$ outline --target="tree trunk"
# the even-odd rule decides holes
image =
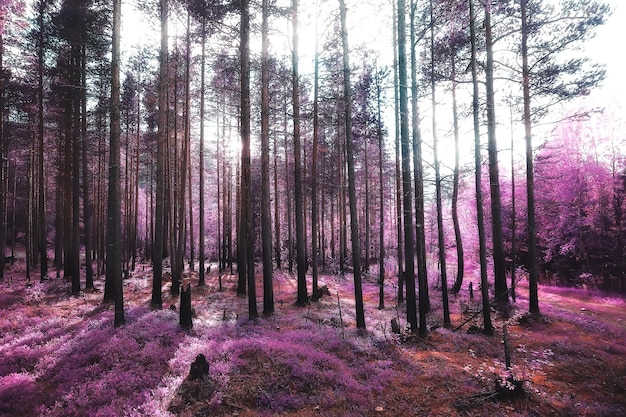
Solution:
[[[249,319],[254,321],[258,316],[256,301],[256,292],[254,262],[253,214],[251,208],[251,168],[250,145],[250,62],[249,33],[250,27],[249,0],[241,0],[241,42],[240,46],[241,60],[241,197],[240,228],[241,226],[239,251],[244,251],[238,257],[244,263],[238,265],[240,277],[245,273],[247,278]]]
[[[460,179],[459,142],[459,130],[458,111],[456,93],[457,86],[456,75],[456,50],[453,48],[451,60],[452,88],[452,97],[453,123],[455,150],[455,163],[453,177],[453,184],[452,207],[451,206],[457,256],[457,272],[454,286],[451,291],[456,295],[461,289],[464,276],[464,252],[458,212],[459,181]]]
[[[203,14],[201,28],[201,58],[200,93],[200,133],[199,156],[199,252],[198,256],[199,260],[199,279],[198,286],[205,286],[205,211],[204,201],[205,195],[205,181],[204,177],[205,165],[204,159],[205,155],[204,142],[205,94],[206,50],[206,18]],[[218,202],[217,225],[219,232],[220,226],[219,222],[220,216],[220,179],[219,174],[220,170],[219,161],[220,156],[218,151],[216,166],[217,180],[217,198]],[[219,272],[221,272],[221,258],[222,252],[220,251],[221,243],[218,235],[218,266]],[[216,142],[219,144],[219,137]]]
[[[516,302],[516,258],[517,254],[516,245],[517,241],[516,236],[517,223],[516,212],[516,196],[514,154],[514,140],[515,136],[513,128],[513,106],[511,102],[510,107],[511,141],[511,148],[510,152],[511,156],[511,268],[510,291],[513,302]]]
[[[286,221],[287,225],[287,235],[288,263],[288,270],[291,274],[293,271],[293,232],[292,219],[293,221],[292,207],[291,190],[289,178],[289,159],[288,144],[287,140],[288,138],[287,123],[288,119],[287,110],[287,100],[285,100],[283,104],[284,105],[283,112],[284,117],[283,120],[284,142],[285,156],[285,172],[284,176],[285,180],[285,192],[287,203],[287,217]]]
[[[188,330],[192,328],[193,324],[192,320],[193,310],[191,304],[191,285],[188,281],[182,285],[180,297],[179,323],[181,328]]]
[[[398,47],[397,36],[398,32],[397,25],[397,10],[394,3],[393,7],[393,44],[394,66],[393,72],[394,74],[394,91],[395,149],[395,189],[396,193],[395,197],[396,207],[397,258],[398,272],[398,280],[397,303],[399,304],[404,301],[403,247],[403,231],[402,218],[403,216],[401,162],[400,122],[399,101],[398,59]]]
[[[120,222],[121,218],[120,187],[120,97],[119,93],[120,85],[119,74],[120,56],[121,0],[114,0],[113,7],[113,30],[111,96],[111,126],[109,172],[108,213],[107,238],[107,275],[106,279],[111,281],[114,290],[115,310],[114,326],[120,326],[125,323],[124,314],[121,268],[121,249]]]
[[[151,306],[158,309],[162,309],[162,280],[165,227],[164,199],[165,195],[165,158],[167,135],[166,114],[167,110],[166,95],[168,72],[167,68],[168,48],[168,0],[160,0],[161,40],[158,100],[158,127],[156,173],[156,201],[154,227],[154,241],[152,254],[153,272],[153,280]]]
[[[281,227],[279,205],[278,164],[278,154],[277,147],[278,135],[274,135],[273,142],[273,175],[274,197],[274,225],[275,241],[274,245],[276,264],[277,271],[282,268],[281,255]],[[291,200],[288,197],[287,200]]]
[[[47,3],[45,2],[40,2],[38,14],[38,28],[39,32],[38,37],[38,118],[38,165],[39,188],[38,201],[39,239],[40,273],[40,281],[46,280],[47,276],[48,261],[47,250],[46,213],[45,201],[44,150],[44,47],[45,36],[43,19]],[[4,241],[0,236],[0,243]],[[0,136],[2,131],[0,127]],[[0,48],[2,48],[1,41]]]
[[[402,175],[404,234],[404,248],[405,264],[404,277],[406,285],[407,319],[412,332],[416,332],[418,327],[417,316],[417,309],[415,293],[415,259],[414,252],[415,248],[414,239],[411,175],[410,159],[411,155],[409,137],[408,102],[407,91],[406,38],[405,0],[398,0],[398,62],[399,74],[400,124],[402,159]]]
[[[304,206],[301,153],[300,120],[300,99],[299,82],[298,59],[298,0],[292,0],[292,27],[293,31],[292,54],[292,99],[293,109],[294,143],[295,209],[296,227],[296,245],[297,267],[297,299],[296,304],[300,306],[306,305],[308,301],[308,293],[306,281],[306,249],[304,225]]]
[[[494,330],[491,320],[490,302],[488,290],[487,269],[486,246],[482,189],[482,162],[480,152],[481,145],[480,142],[479,103],[478,80],[477,74],[476,29],[475,31],[476,20],[474,8],[474,0],[469,0],[470,24],[471,56],[471,67],[473,91],[472,109],[473,113],[474,141],[475,181],[476,196],[477,222],[479,241],[479,252],[482,302],[483,306],[483,322],[485,334],[492,335]]]
[[[5,157],[6,153],[4,136],[5,104],[5,90],[4,75],[0,79],[0,252],[2,256],[3,262],[0,268],[0,280],[4,279],[4,270],[5,266],[4,259],[6,255],[6,195],[7,184],[5,170]],[[2,33],[0,33],[0,71],[4,74],[3,58],[4,52],[4,45]]]
[[[421,335],[426,334],[426,314],[430,311],[430,307],[426,261],[425,234],[424,199],[422,143],[421,135],[419,129],[419,114],[417,98],[418,94],[417,83],[417,70],[415,24],[415,17],[416,7],[415,3],[411,1],[410,27],[411,61],[411,87],[412,93],[411,97],[412,111],[412,137],[415,195],[415,213],[416,219],[415,240],[417,256],[417,262],[419,289],[419,331]]]
[[[86,273],[85,282],[85,288],[89,290],[94,290],[94,277],[92,257],[92,206],[90,192],[90,181],[88,157],[87,120],[87,87],[86,78],[87,74],[86,51],[86,46],[83,44],[81,52],[81,115],[82,156],[82,164],[83,174],[82,178],[83,198],[83,211],[85,258],[85,269]],[[40,196],[40,201],[44,200]]]
[[[377,69],[376,80],[377,104],[377,117],[378,121],[377,128],[378,146],[379,192],[379,276],[378,280],[379,290],[379,302],[378,309],[385,309],[384,296],[385,266],[385,256],[384,233],[385,229],[384,212],[384,183],[383,170],[384,136],[381,127],[382,118],[381,117],[381,81],[382,75]]]
[[[72,173],[71,181],[72,187],[72,216],[71,231],[72,235],[70,256],[72,259],[70,271],[71,278],[72,295],[76,296],[80,294],[80,185],[80,159],[81,154],[80,150],[81,142],[80,120],[81,100],[82,95],[80,87],[81,83],[80,58],[80,45],[75,44],[71,46],[73,86],[74,86],[72,93],[72,156],[71,155]]]
[[[318,174],[319,134],[319,55],[318,44],[317,19],[316,20],[315,45],[314,72],[314,77],[313,120],[313,144],[312,167],[311,213],[311,248],[312,270],[312,289],[313,299],[316,300],[318,293],[318,235],[319,227],[318,223],[319,217],[318,210],[319,204],[318,189],[319,185]]]
[[[269,55],[268,51],[269,43],[268,35],[269,29],[269,0],[263,0],[262,5],[262,51],[261,74],[261,93],[262,97],[261,104],[261,166],[262,186],[261,217],[263,265],[263,314],[266,316],[272,315],[274,311],[273,280],[272,249],[272,233],[270,189],[270,168],[269,155],[270,151],[269,142],[270,129],[269,122],[270,115],[269,94]]]
[[[501,198],[499,179],[498,156],[496,137],[496,127],[495,106],[493,48],[491,18],[491,2],[485,2],[485,20],[486,64],[486,98],[489,165],[489,176],[491,196],[492,226],[492,245],[494,268],[494,277],[496,304],[509,304],[509,299],[506,278],[504,258]]]
[[[537,260],[536,237],[535,205],[534,188],[534,174],[532,148],[532,142],[530,110],[530,88],[527,41],[528,35],[527,10],[527,0],[521,0],[522,24],[522,44],[523,78],[524,114],[525,139],[526,143],[526,167],[527,187],[528,245],[530,265],[529,272],[529,312],[535,314],[540,314],[538,298],[538,273]]]
[[[352,134],[352,120],[351,104],[352,106],[350,71],[348,37],[346,18],[347,12],[344,0],[339,0],[341,21],[341,33],[343,48],[343,72],[345,132],[348,173],[348,180],[352,250],[355,298],[356,310],[356,324],[358,329],[366,329],[362,288],[360,261],[361,252],[360,248],[357,209],[356,189],[355,180],[355,167]]]
[[[431,57],[431,91],[433,150],[435,174],[436,200],[437,219],[438,241],[439,262],[441,282],[444,326],[446,328],[451,327],[450,314],[448,300],[447,272],[445,242],[443,219],[443,209],[441,183],[440,164],[438,150],[438,141],[436,129],[437,128],[436,119],[436,93],[435,74],[434,70],[435,66],[434,27],[435,23],[433,17],[433,1],[430,0],[430,31],[431,37],[430,41]]]

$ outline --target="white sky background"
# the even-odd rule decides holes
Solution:
[[[626,1],[622,0],[605,0],[611,5],[613,12],[604,26],[598,28],[596,37],[589,42],[587,50],[590,55],[594,57],[595,61],[606,64],[607,76],[601,87],[593,91],[590,98],[599,105],[609,105],[613,103],[626,104],[626,80],[624,76],[624,67],[626,63],[625,49],[624,42],[626,42]]]

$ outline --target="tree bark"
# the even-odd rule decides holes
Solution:
[[[292,27],[293,31],[292,54],[292,94],[294,137],[294,153],[295,201],[296,235],[297,277],[297,299],[296,304],[300,306],[306,305],[308,301],[308,293],[306,281],[306,249],[304,225],[304,203],[302,173],[301,148],[300,121],[300,95],[299,84],[298,53],[298,0],[292,0]]]
[[[272,315],[274,311],[273,280],[272,249],[271,201],[270,198],[270,176],[269,155],[270,151],[269,140],[270,131],[269,126],[270,111],[269,98],[269,52],[268,54],[269,40],[268,36],[269,28],[269,0],[263,0],[262,5],[262,51],[261,74],[261,107],[261,164],[262,188],[261,217],[263,265],[263,314],[266,316]]]
[[[121,9],[121,0],[114,0],[113,7],[113,33],[112,60],[111,67],[112,71],[111,86],[111,126],[109,172],[108,213],[107,238],[107,275],[106,279],[111,281],[114,290],[115,312],[114,324],[117,328],[125,323],[124,314],[121,268],[121,240],[120,225],[121,215],[120,192],[120,83],[119,75],[120,53]]]
[[[528,34],[527,9],[527,0],[521,0],[522,24],[522,54],[523,76],[524,119],[526,151],[527,203],[527,209],[528,245],[530,265],[529,270],[529,312],[535,314],[540,314],[538,298],[538,272],[537,261],[535,207],[534,186],[534,176],[532,144],[530,104],[530,85],[528,59],[528,48],[527,44]]]
[[[317,21],[316,21],[315,44],[314,73],[314,88],[313,109],[313,144],[312,167],[311,213],[311,243],[312,275],[312,289],[313,299],[317,299],[318,289],[318,241],[319,223],[318,225],[319,215],[318,211],[319,205],[319,198],[318,194],[319,182],[318,175],[319,141],[319,58],[318,42]]]
[[[404,247],[405,265],[404,276],[406,285],[407,321],[412,332],[416,332],[418,327],[416,298],[415,293],[415,259],[414,252],[415,248],[413,219],[412,194],[410,164],[411,152],[409,138],[408,104],[407,89],[406,36],[405,0],[398,0],[398,60],[399,74],[400,124],[402,159],[402,168],[404,235]]]
[[[438,242],[439,264],[441,283],[444,327],[447,328],[451,327],[450,314],[448,300],[447,269],[444,231],[443,220],[443,209],[441,183],[440,163],[439,159],[436,117],[436,93],[435,70],[434,26],[433,1],[430,0],[430,22],[431,76],[430,82],[431,86],[432,124],[433,150],[435,174],[436,201]]]
[[[416,219],[415,240],[417,256],[417,264],[419,288],[419,331],[421,335],[426,334],[426,315],[430,310],[430,306],[426,263],[424,201],[424,184],[422,146],[422,140],[419,128],[419,115],[418,102],[416,45],[417,41],[415,34],[415,20],[416,4],[411,0],[410,29],[410,38],[411,80],[412,130],[412,137],[415,195],[415,213]]]
[[[241,0],[241,42],[240,46],[241,60],[241,188],[240,237],[242,241],[237,249],[243,252],[239,256],[243,263],[238,265],[240,278],[244,273],[247,279],[249,320],[255,320],[258,316],[256,301],[256,292],[254,262],[253,214],[251,210],[251,170],[250,147],[250,66],[249,31],[250,29],[249,0]]]
[[[456,89],[457,91],[456,70],[456,50],[453,48],[451,59],[452,89],[453,131],[454,129],[455,157],[455,163],[453,177],[453,184],[452,207],[451,207],[455,239],[457,258],[457,272],[454,286],[451,291],[456,295],[461,289],[464,276],[464,251],[459,219],[458,212],[459,181],[460,177],[459,142],[459,130],[458,111]]]
[[[360,262],[361,252],[360,248],[356,192],[354,155],[352,135],[352,112],[351,108],[352,104],[349,55],[348,35],[346,19],[347,19],[347,12],[344,0],[339,0],[341,21],[341,33],[343,48],[343,64],[344,112],[346,152],[348,172],[348,187],[350,214],[350,220],[354,282],[354,286],[356,310],[356,322],[357,328],[365,330],[366,326],[364,312],[364,305],[362,291],[362,284]]]
[[[474,6],[474,0],[469,0],[470,26],[471,54],[471,67],[473,91],[472,107],[473,113],[474,141],[475,183],[476,195],[477,223],[479,239],[479,252],[482,302],[483,306],[483,320],[484,332],[489,335],[493,334],[494,329],[491,320],[490,302],[489,298],[487,274],[486,243],[485,233],[483,201],[482,190],[482,162],[480,153],[481,143],[480,145],[479,100],[477,68],[476,33],[475,27],[476,21]]]
[[[398,272],[398,280],[397,303],[399,304],[404,301],[404,278],[403,269],[404,265],[403,258],[403,231],[402,218],[403,216],[401,162],[400,122],[399,101],[398,59],[398,45],[397,38],[398,34],[397,23],[397,12],[396,3],[393,6],[393,37],[394,73],[394,98],[395,142],[395,189],[396,193],[395,197],[396,207],[397,258]]]
[[[200,93],[200,133],[199,156],[199,252],[198,256],[199,260],[199,279],[198,286],[205,286],[205,207],[204,203],[205,193],[205,164],[204,160],[205,156],[204,140],[205,96],[206,50],[206,18],[203,14],[201,25],[201,58]],[[219,208],[220,196],[220,177],[219,152],[218,152],[216,165],[217,183],[217,198],[218,202],[217,225],[219,232],[220,206]],[[218,246],[218,262],[220,273],[222,263],[220,247],[222,246],[218,235],[217,247]],[[219,137],[216,142],[219,144]]]
[[[494,280],[496,304],[508,304],[509,300],[504,259],[501,196],[499,180],[498,155],[496,136],[496,127],[494,77],[493,46],[491,19],[491,2],[487,1],[484,5],[485,17],[486,69],[486,100],[488,139],[489,171],[489,177],[491,196],[492,228],[492,245],[494,268]]]
[[[382,74],[377,69],[376,78],[377,106],[377,116],[378,122],[377,126],[378,148],[378,158],[379,162],[378,166],[379,194],[379,276],[378,280],[379,290],[379,302],[378,309],[385,309],[384,294],[385,268],[385,256],[384,233],[385,229],[384,202],[384,179],[383,174],[384,136],[381,127],[382,120],[381,115],[381,82]]]
[[[160,0],[161,39],[158,100],[158,131],[157,144],[155,213],[154,228],[154,241],[152,254],[153,272],[153,280],[151,306],[158,309],[162,309],[162,281],[165,226],[164,200],[165,196],[165,158],[167,135],[166,115],[167,109],[166,96],[168,72],[167,66],[168,50],[168,0]]]
[[[47,250],[46,215],[45,198],[44,153],[44,50],[44,46],[45,36],[43,19],[47,3],[43,1],[39,3],[38,17],[37,17],[39,34],[38,35],[38,68],[37,66],[38,74],[38,164],[39,190],[38,201],[39,239],[40,273],[40,281],[46,280],[47,276],[48,259]],[[4,239],[0,238],[0,242],[4,242]],[[0,127],[0,136],[2,131]],[[0,42],[0,49],[2,47]],[[2,70],[0,64],[0,71]]]

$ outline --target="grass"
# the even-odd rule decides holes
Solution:
[[[194,328],[186,332],[178,327],[178,311],[168,309],[178,301],[169,297],[168,283],[163,284],[164,310],[154,311],[149,308],[151,268],[144,266],[124,283],[127,325],[114,329],[112,306],[101,304],[101,292],[69,296],[69,283],[55,279],[27,287],[17,264],[0,296],[0,416],[200,416],[399,416],[421,415],[444,416],[568,416],[572,415],[603,416],[626,415],[626,393],[623,378],[626,373],[626,303],[620,298],[580,290],[540,287],[542,317],[526,316],[527,300],[520,296],[510,319],[495,318],[496,333],[492,338],[465,332],[470,324],[480,326],[480,317],[457,332],[441,328],[440,292],[431,288],[433,311],[428,320],[433,329],[426,338],[390,334],[389,320],[398,318],[404,327],[403,306],[395,306],[393,282],[387,280],[385,310],[378,310],[378,288],[373,278],[365,278],[364,291],[368,332],[356,331],[352,280],[337,276],[321,276],[321,282],[328,285],[332,294],[303,308],[295,307],[295,278],[285,272],[275,272],[276,314],[251,322],[247,320],[247,301],[235,295],[236,276],[223,276],[224,291],[218,292],[217,276],[210,274],[206,288],[193,287]],[[210,366],[209,377],[202,381],[186,381],[190,365],[198,354],[205,354]],[[498,399],[495,394],[498,382],[521,381],[524,396]],[[472,303],[463,291],[451,300],[453,326],[461,323],[464,305]],[[507,324],[513,367],[505,368],[501,328]]]

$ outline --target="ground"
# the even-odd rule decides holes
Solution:
[[[236,275],[223,274],[221,292],[215,266],[204,287],[198,289],[196,273],[189,274],[193,287],[194,328],[187,332],[178,327],[178,300],[169,295],[170,282],[164,282],[163,310],[150,310],[151,266],[142,264],[124,283],[126,326],[114,329],[112,305],[102,304],[102,292],[84,292],[78,297],[69,296],[70,284],[61,278],[27,284],[20,262],[6,270],[0,293],[0,416],[328,416],[626,416],[626,300],[592,291],[539,286],[541,316],[528,316],[527,290],[521,282],[512,314],[507,320],[495,314],[496,335],[468,334],[468,327],[482,325],[474,319],[456,331],[440,327],[442,321],[440,293],[434,285],[430,292],[434,311],[428,318],[431,329],[426,337],[416,337],[405,331],[403,305],[395,306],[396,288],[390,278],[385,283],[386,309],[378,310],[378,285],[366,274],[364,285],[367,331],[356,331],[351,276],[321,275],[320,282],[329,286],[331,295],[303,307],[295,307],[296,277],[284,271],[274,272],[275,314],[249,321],[246,300],[235,295]],[[450,298],[453,327],[459,327],[479,306],[463,292]],[[197,354],[204,354],[209,364],[209,376],[196,382],[185,379]],[[503,327],[507,326],[512,364],[508,371],[504,364]],[[391,318],[400,319],[402,335],[391,334]],[[522,395],[504,395],[515,381],[523,388]],[[257,294],[262,295],[260,276]]]

